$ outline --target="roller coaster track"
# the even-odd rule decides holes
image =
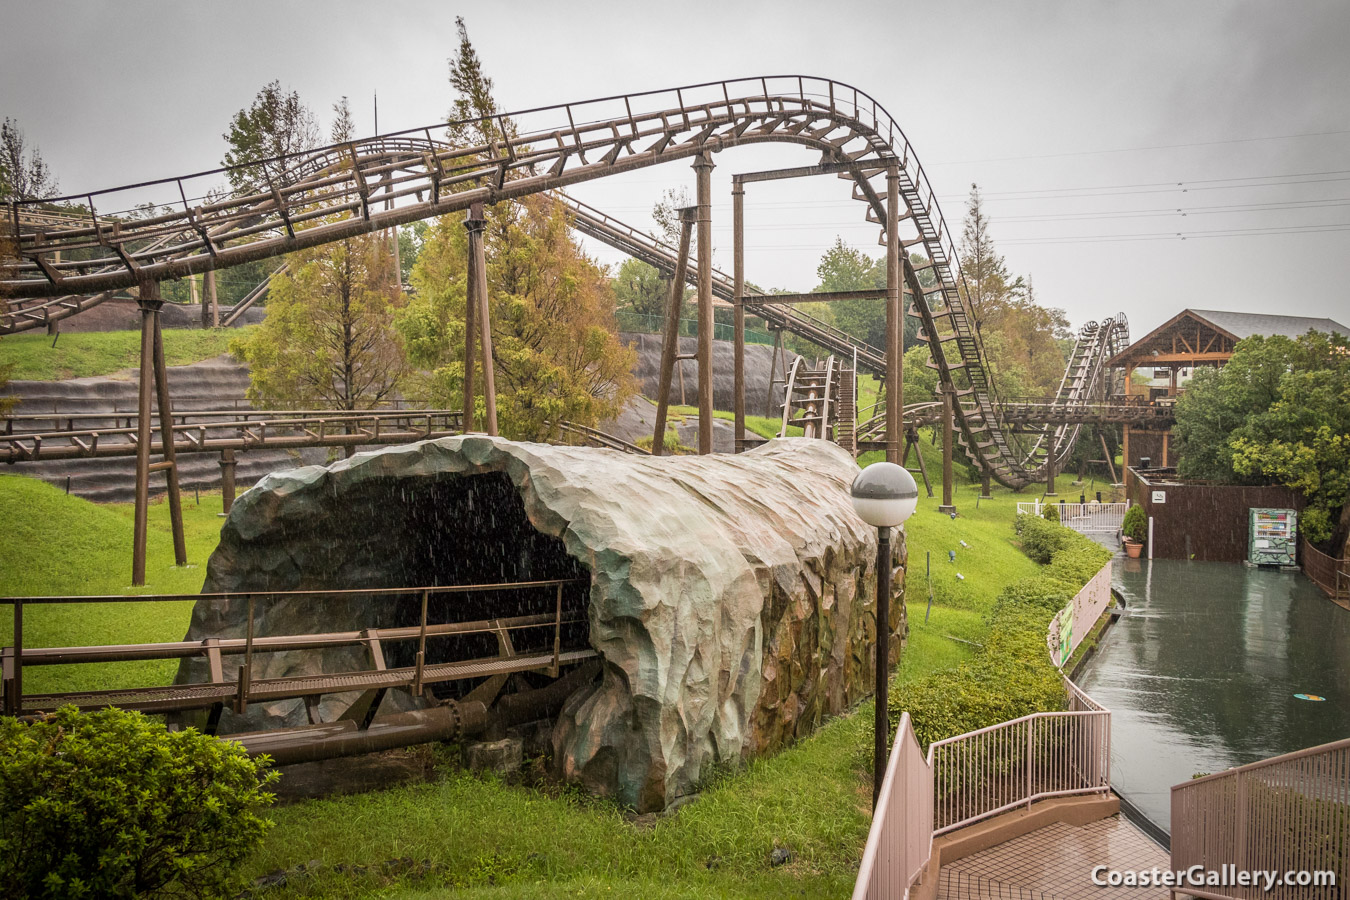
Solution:
[[[792,143],[820,151],[823,163],[840,166],[872,223],[886,222],[888,167],[895,167],[901,206],[898,239],[904,278],[943,385],[956,396],[955,422],[978,467],[1014,489],[1036,481],[1048,450],[1025,447],[1004,424],[973,311],[965,298],[955,247],[930,182],[908,140],[888,112],[867,93],[836,81],[793,75],[722,81],[525,110],[484,119],[497,138],[475,147],[449,148],[432,136],[440,124],[239,166],[230,174],[259,188],[213,196],[226,171],[220,169],[48,201],[12,203],[9,216],[17,250],[0,281],[0,297],[11,299],[92,295],[268,258],[430,217],[547,191],[610,175],[757,143]],[[89,221],[41,230],[21,226],[24,215],[62,203],[77,206]],[[148,202],[168,211],[133,219],[132,212]]]

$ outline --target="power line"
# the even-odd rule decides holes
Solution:
[[[1098,155],[1201,147],[1315,137],[1336,136],[1350,134],[1350,130],[1333,130],[1333,131],[1301,133],[1263,137],[1180,143],[1176,144],[1104,149],[1100,150],[1075,151],[1046,154],[965,160],[935,163],[936,166],[964,165],[980,163],[1061,158],[1092,155]]]
[[[1159,232],[1116,235],[1085,235],[1012,239],[1004,239],[999,243],[1022,246],[1045,244],[1124,242],[1147,240],[1183,240],[1238,236],[1265,236],[1285,234],[1301,234],[1343,232],[1350,231],[1350,222],[1319,225],[1273,227],[1268,226],[1252,228],[1185,232]]]

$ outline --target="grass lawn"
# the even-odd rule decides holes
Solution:
[[[698,800],[673,815],[636,823],[615,805],[527,778],[521,784],[471,776],[444,764],[435,782],[303,803],[272,810],[276,826],[242,873],[247,879],[318,859],[318,873],[265,892],[270,897],[438,897],[455,887],[466,897],[842,897],[852,888],[869,823],[872,704],[868,702],[785,751],[713,778]],[[906,531],[911,563],[906,578],[910,636],[891,686],[954,666],[970,656],[986,631],[984,619],[1002,585],[1038,569],[1012,544],[1016,501],[1040,495],[995,489],[993,499],[976,502],[979,486],[961,483],[956,493],[957,520],[937,513],[941,484],[932,500],[923,495]],[[131,506],[87,504],[37,481],[12,476],[0,478],[0,513],[10,527],[0,551],[0,594],[129,593]],[[31,645],[178,639],[187,623],[187,603],[170,610],[129,604],[119,616],[94,606],[30,612],[26,621]],[[202,496],[202,507],[187,503],[189,557],[200,568],[174,569],[164,503],[152,507],[148,591],[193,590],[200,586],[204,563],[217,538],[219,496]],[[381,863],[404,857],[431,863],[430,875],[382,874]],[[31,672],[26,682],[36,690],[80,686],[54,669]],[[146,680],[146,674],[107,673],[98,673],[100,685]],[[933,610],[924,622],[929,581],[924,568],[925,553],[932,553]],[[774,868],[769,857],[777,846],[791,851],[791,861]],[[151,678],[171,677],[173,664],[145,663],[155,669]],[[922,450],[934,474],[939,452],[925,441]],[[357,873],[333,871],[337,865],[370,867]]]
[[[14,368],[9,377],[16,380],[52,381],[109,374],[139,365],[140,331],[119,331],[60,334],[54,348],[52,339],[44,334],[30,332],[6,336],[0,340],[0,365],[14,364]],[[164,329],[163,336],[167,366],[184,365],[210,358],[227,352],[230,341],[247,335],[252,326],[229,329]]]
[[[206,562],[219,539],[221,495],[203,494],[199,506],[191,493],[184,496],[184,524],[189,566],[175,567],[167,503],[162,500],[150,504],[146,586],[130,587],[133,504],[93,504],[36,479],[0,474],[0,520],[6,523],[5,541],[0,541],[0,596],[197,593],[203,584]],[[111,604],[70,604],[26,607],[24,615],[25,645],[31,647],[182,640],[190,617],[191,601],[171,603]],[[170,681],[177,668],[176,660],[72,666],[35,667],[25,670],[25,689],[37,692],[119,687]],[[8,606],[0,612],[0,644],[9,645],[13,638]]]

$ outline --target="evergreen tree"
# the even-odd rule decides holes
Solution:
[[[222,164],[228,167],[245,167],[233,169],[227,175],[235,191],[243,193],[256,193],[288,185],[294,180],[285,163],[272,159],[313,149],[319,145],[319,128],[314,114],[299,98],[298,92],[285,93],[275,79],[259,91],[250,107],[240,110],[231,121],[229,129],[223,136],[228,145]]]
[[[25,136],[15,121],[7,117],[0,126],[0,201],[47,199],[57,196],[58,183],[37,148],[27,149]]]
[[[485,210],[485,249],[500,432],[511,439],[556,440],[562,421],[593,425],[616,414],[637,389],[632,373],[636,353],[618,343],[614,325],[614,294],[605,270],[582,253],[571,233],[565,207],[544,194],[498,204]],[[459,405],[466,368],[478,363],[464,358],[468,242],[462,213],[442,217],[428,229],[411,274],[416,296],[397,319],[412,363],[430,372],[417,389],[430,404]],[[512,121],[498,117],[491,83],[460,19],[458,53],[450,60],[450,81],[457,95],[450,114],[449,137],[464,149],[516,134]]]
[[[448,116],[447,136],[451,143],[463,147],[486,145],[516,135],[515,127],[508,119],[496,118],[499,112],[492,92],[493,82],[483,71],[481,60],[471,42],[463,18],[455,17],[460,46],[449,62],[449,78],[451,86],[457,95]]]
[[[266,318],[251,336],[233,342],[230,350],[250,365],[250,382],[249,399],[303,408],[309,406],[347,410],[369,409],[394,395],[406,370],[403,350],[391,325],[397,298],[388,246],[380,235],[365,235],[288,254],[288,272],[272,279]]]

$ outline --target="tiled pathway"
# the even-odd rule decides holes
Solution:
[[[1118,815],[1080,827],[1056,823],[941,867],[938,900],[1109,900],[1167,900],[1167,888],[1110,887],[1093,885],[1091,875],[1094,867],[1102,865],[1118,870],[1167,869],[1169,862],[1168,854]]]

